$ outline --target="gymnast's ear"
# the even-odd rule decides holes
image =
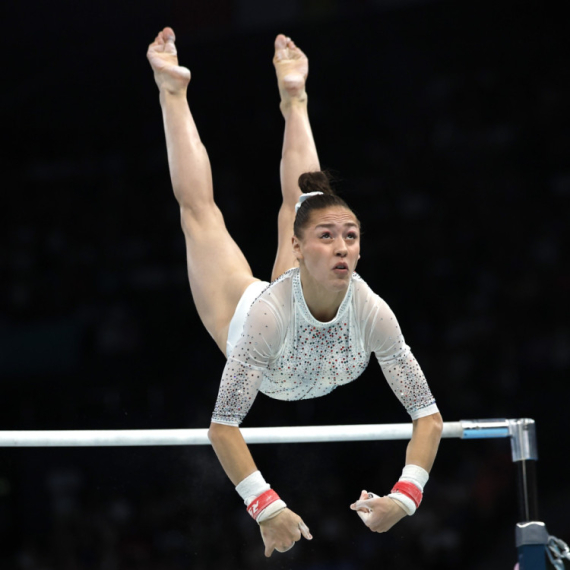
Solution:
[[[294,234],[292,237],[292,243],[293,253],[297,260],[300,261],[304,258],[300,250],[300,241]]]

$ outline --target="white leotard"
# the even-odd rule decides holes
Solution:
[[[305,304],[298,268],[289,270],[266,288],[251,305],[240,337],[228,358],[223,374],[215,409],[212,418],[213,422],[237,426],[243,421],[259,391],[273,398],[284,400],[299,400],[322,396],[360,376],[368,365],[370,354],[374,352],[390,386],[413,420],[434,413],[438,410],[422,371],[404,340],[395,316],[389,307],[357,274],[353,275],[345,296],[334,319],[329,322],[320,322],[313,317]]]

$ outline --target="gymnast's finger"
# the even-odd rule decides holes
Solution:
[[[306,524],[302,521],[300,521],[299,524],[299,530],[300,530],[303,537],[308,540],[312,540],[312,536],[309,529]]]
[[[265,547],[265,556],[267,557],[271,557],[272,554],[275,549],[275,544],[273,543],[271,544],[266,544]]]
[[[372,510],[371,507],[371,501],[370,499],[367,499],[363,500],[359,500],[349,506],[353,510],[366,512],[370,512]]]

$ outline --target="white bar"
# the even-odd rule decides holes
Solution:
[[[92,447],[115,446],[159,446],[182,445],[209,445],[206,429],[170,429],[168,430],[96,430],[62,431],[0,431],[0,447]],[[412,423],[404,424],[382,424],[358,425],[280,427],[268,428],[242,428],[241,431],[247,443],[293,443],[359,441],[395,440],[410,439],[412,434]],[[444,422],[442,438],[463,438],[462,422]]]

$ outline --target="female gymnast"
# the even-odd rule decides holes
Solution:
[[[308,117],[305,86],[309,60],[290,38],[280,35],[276,38],[274,60],[285,125],[281,170],[283,202],[278,215],[278,247],[271,284],[255,278],[242,252],[230,236],[214,200],[210,164],[189,108],[186,95],[191,71],[178,65],[173,29],[164,28],[149,47],[147,55],[159,89],[173,190],[180,207],[182,229],[185,237],[190,288],[202,322],[227,359],[209,433],[210,440],[225,471],[245,503],[250,514],[259,524],[267,556],[290,549],[302,537],[312,539],[308,526],[270,488],[256,466],[239,428],[259,391],[283,401],[319,397],[361,375],[373,351],[390,386],[413,419],[413,435],[407,447],[405,468],[390,494],[382,497],[364,491],[351,507],[372,531],[384,532],[418,507],[441,438],[442,420],[421,369],[405,343],[395,316],[387,305],[354,271],[360,255],[360,224],[352,210],[330,189],[327,176],[321,172]]]

